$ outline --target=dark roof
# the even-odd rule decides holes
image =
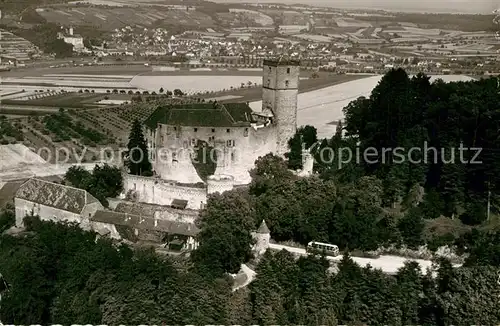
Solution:
[[[188,201],[187,200],[175,199],[172,202],[171,206],[174,208],[183,209],[185,209],[188,203]]]
[[[167,220],[157,219],[137,215],[133,215],[125,213],[103,210],[98,210],[90,220],[94,222],[126,226],[138,229],[153,231],[158,231],[173,234],[192,236],[196,236],[200,231],[194,224]]]
[[[98,200],[84,190],[59,184],[46,181],[40,179],[32,178],[27,181],[20,186],[16,193],[15,198],[23,199],[32,202],[62,210],[78,214],[81,213],[86,205],[91,203],[98,202]]]
[[[158,124],[177,126],[208,127],[228,127],[249,126],[252,121],[253,123],[252,110],[246,103],[193,103],[191,104],[184,104],[170,105],[159,107],[146,119],[145,124],[151,129],[155,129]]]
[[[257,229],[257,233],[264,234],[269,234],[270,232],[270,231],[267,226],[264,220],[263,220],[258,230]]]
[[[179,209],[169,206],[153,204],[126,201],[122,201],[116,206],[115,211],[129,214],[149,217],[153,217],[157,214],[164,215],[163,212],[172,214],[172,215],[191,216],[198,216],[199,212],[195,210],[189,209]]]

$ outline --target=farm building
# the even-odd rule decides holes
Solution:
[[[24,227],[24,217],[31,215],[35,215],[39,216],[41,220],[73,222],[78,223],[83,229],[89,229],[89,218],[93,216],[97,210],[104,209],[100,202],[94,197],[84,190],[51,182],[35,178],[31,178],[20,186],[15,195],[14,200],[16,216],[16,227]]]
[[[133,242],[141,242],[161,244],[168,249],[177,251],[188,250],[195,250],[198,244],[195,238],[200,231],[194,224],[150,217],[150,216],[128,214],[126,213],[100,210],[90,219],[92,229],[101,235],[109,237],[113,239],[120,240],[124,239]]]

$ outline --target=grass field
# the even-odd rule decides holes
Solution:
[[[10,100],[6,99],[2,101],[5,112],[9,112],[8,106],[25,106],[34,108],[38,106],[42,107],[65,108],[96,108],[101,106],[95,102],[102,100],[130,100],[131,95],[125,94],[106,94],[84,93],[63,93],[57,95],[44,98],[25,100]],[[12,111],[19,111],[19,108],[12,108]]]

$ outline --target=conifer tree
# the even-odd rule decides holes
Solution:
[[[151,174],[152,170],[152,166],[149,160],[149,155],[146,141],[144,135],[142,131],[142,126],[140,122],[136,119],[133,123],[129,137],[128,150],[125,156],[125,164],[128,168],[130,174],[137,175],[146,175]]]

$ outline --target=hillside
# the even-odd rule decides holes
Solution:
[[[4,59],[15,58],[19,60],[26,60],[30,59],[30,56],[40,54],[39,48],[29,41],[21,37],[17,36],[10,32],[2,29],[0,29],[1,36],[0,41],[0,53]]]

